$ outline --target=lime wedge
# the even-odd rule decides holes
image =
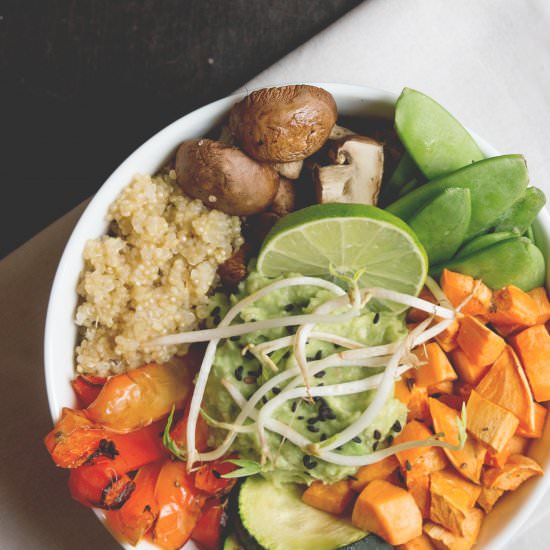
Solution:
[[[357,204],[341,204],[333,203],[308,207],[290,214],[277,222],[265,239],[258,258],[257,269],[263,276],[274,277],[291,272],[310,276],[329,277],[333,271],[350,276],[364,269],[360,285],[381,287],[417,296],[424,283],[428,267],[426,252],[410,227],[397,217],[376,207]]]

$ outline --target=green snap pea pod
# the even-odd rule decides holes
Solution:
[[[408,153],[404,152],[395,169],[389,179],[382,186],[379,201],[379,206],[384,207],[397,199],[403,192],[406,187],[413,181],[424,181],[424,177]]]
[[[417,188],[421,183],[418,179],[413,179],[403,186],[399,193],[398,199],[399,198],[403,196]]]
[[[528,239],[524,237],[515,237],[482,249],[462,258],[452,260],[436,266],[429,271],[434,276],[438,276],[445,267],[452,270],[480,279],[491,288],[496,289],[509,285],[515,285],[526,292],[544,284],[545,278],[545,260],[540,250]]]
[[[463,241],[470,222],[471,212],[470,190],[466,188],[448,188],[430,202],[416,215],[410,220],[409,225],[415,232],[427,252],[430,264],[436,264],[448,260],[456,253]]]
[[[462,258],[471,254],[505,240],[511,239],[517,237],[517,234],[510,232],[499,232],[497,233],[490,233],[482,235],[473,239],[460,248],[454,259]]]
[[[502,213],[524,193],[528,183],[528,173],[524,158],[520,155],[504,155],[483,160],[467,166],[445,176],[436,179],[423,185],[399,199],[388,207],[388,211],[406,221],[410,220],[419,210],[444,190],[453,187],[469,188],[471,195],[472,213],[466,239],[472,238],[490,228]]]
[[[525,234],[526,237],[530,239],[533,244],[536,244],[533,226],[531,224],[527,230]]]
[[[511,231],[521,235],[525,233],[534,221],[539,211],[544,207],[546,200],[544,192],[536,187],[528,187],[520,198],[513,203],[511,207],[502,214],[498,219],[495,228],[495,232],[506,231]]]
[[[476,142],[467,131],[450,113],[434,100],[422,93],[409,88],[404,88],[396,104],[395,115],[395,127],[400,139],[416,164],[429,180],[452,172],[473,162],[481,160],[484,156]]]

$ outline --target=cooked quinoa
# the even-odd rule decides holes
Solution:
[[[175,354],[185,354],[186,346],[144,348],[143,344],[158,336],[196,328],[200,320],[207,315],[207,294],[217,282],[217,269],[242,243],[239,218],[206,208],[202,202],[185,196],[175,182],[175,173],[172,169],[156,176],[137,175],[122,192],[108,212],[110,234],[87,242],[84,251],[85,264],[77,288],[80,300],[76,313],[76,322],[81,328],[81,337],[76,350],[77,371],[102,376],[122,372],[152,361],[165,362]]]

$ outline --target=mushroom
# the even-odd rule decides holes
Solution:
[[[261,89],[253,92],[232,108],[229,115],[229,126],[235,138],[245,152],[259,161],[286,163],[304,159],[319,150],[326,141],[337,118],[336,104],[331,94],[320,88],[307,85],[293,85],[281,87]]]
[[[337,140],[329,152],[329,157],[334,164],[322,167],[316,166],[314,170],[314,177],[318,202],[323,203],[335,202],[346,203],[359,203],[376,205],[383,175],[384,157],[382,144],[368,137],[353,135]]]
[[[272,167],[282,176],[289,179],[295,180],[299,178],[303,167],[304,162],[302,159],[297,161],[281,163],[273,163]]]
[[[280,182],[278,190],[268,210],[270,212],[272,212],[281,217],[282,217],[295,210],[296,196],[294,185],[289,179],[284,178],[280,178]]]
[[[183,191],[192,197],[199,199],[206,205],[231,215],[246,216],[264,211],[272,202],[277,192],[279,184],[279,176],[269,165],[259,163],[250,158],[237,148],[209,139],[184,141],[177,150],[175,166],[177,181]]]
[[[338,140],[345,137],[357,134],[353,131],[347,128],[340,126],[337,124],[335,124],[332,129],[330,133],[329,138],[331,140]]]

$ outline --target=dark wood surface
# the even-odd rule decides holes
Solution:
[[[9,0],[0,4],[1,133],[3,137],[0,171],[2,198],[0,202],[0,257],[4,256],[94,192],[125,157],[151,135],[172,121],[193,109],[229,93],[357,5],[361,0]]]

